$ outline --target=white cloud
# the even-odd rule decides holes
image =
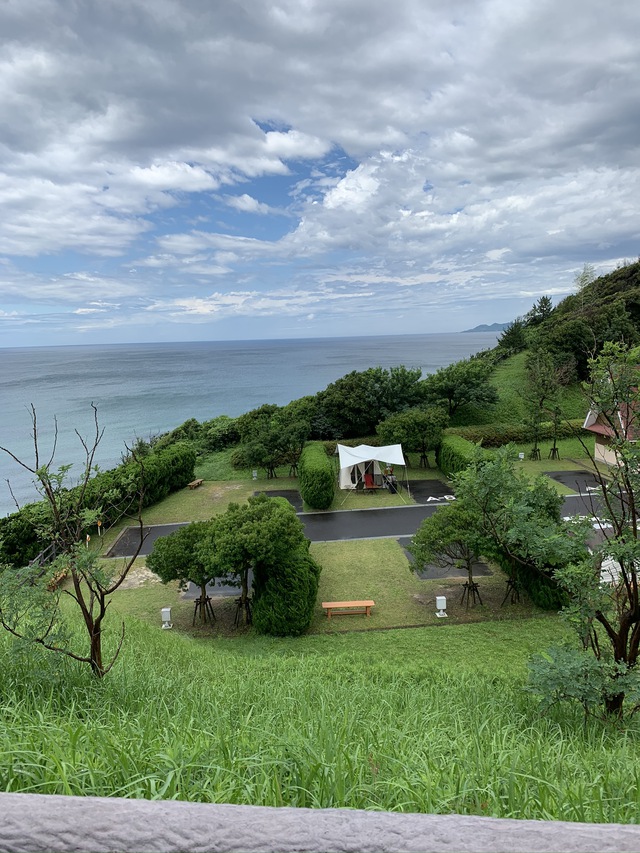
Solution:
[[[239,211],[249,213],[253,213],[261,215],[266,215],[272,212],[272,208],[268,205],[258,200],[246,193],[239,196],[226,196],[225,201],[227,205]]]
[[[492,313],[492,299],[514,317],[526,309],[523,301],[545,292],[564,293],[572,286],[572,271],[588,260],[603,271],[638,253],[640,57],[634,36],[640,24],[640,7],[623,0],[612,11],[597,0],[513,3],[508,0],[341,0],[211,4],[201,0],[147,0],[83,5],[51,0],[23,0],[0,5],[4,48],[0,61],[0,254],[0,318],[32,317],[66,341],[65,322],[94,316],[105,327],[156,321],[160,339],[172,313],[211,318],[233,311],[257,318],[300,311],[310,299],[316,320],[337,310],[398,311],[419,330],[429,331],[430,306],[450,304],[451,324],[460,325],[460,311]],[[96,291],[114,298],[114,304],[95,305]]]

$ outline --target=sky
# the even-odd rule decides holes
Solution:
[[[2,0],[0,15],[0,346],[281,338],[451,332],[522,316],[542,294],[556,302],[574,290],[574,279],[587,262],[601,274],[638,257],[640,225],[640,3],[628,0],[345,0]]]

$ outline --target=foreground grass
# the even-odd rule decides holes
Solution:
[[[518,818],[635,822],[640,804],[638,730],[615,731],[592,721],[585,726],[579,713],[557,712],[541,718],[535,700],[522,691],[526,656],[557,638],[559,623],[549,620],[433,628],[410,631],[311,637],[292,640],[197,641],[129,620],[127,645],[119,666],[100,684],[69,663],[45,656],[34,661],[11,653],[7,641],[0,642],[0,686],[4,705],[0,721],[0,785],[6,791],[155,798],[281,806],[366,808],[439,813],[478,814]]]

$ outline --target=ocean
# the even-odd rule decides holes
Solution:
[[[36,406],[42,461],[48,459],[52,446],[56,418],[58,431],[55,466],[79,461],[83,450],[75,430],[90,437],[92,428],[91,402],[95,402],[104,433],[96,460],[103,469],[118,464],[126,442],[167,432],[193,416],[202,422],[224,413],[232,417],[268,402],[283,405],[296,398],[318,392],[338,378],[354,370],[402,365],[421,368],[425,374],[496,344],[496,333],[476,333],[255,341],[205,342],[14,348],[0,348],[0,444],[32,465],[33,445],[29,406]],[[20,504],[37,498],[30,475],[6,454],[0,453],[0,517],[16,510],[6,480]]]

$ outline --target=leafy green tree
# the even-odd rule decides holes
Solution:
[[[408,549],[415,559],[414,569],[419,570],[432,563],[448,568],[452,566],[462,568],[467,571],[469,585],[474,584],[473,567],[479,558],[484,540],[480,531],[482,527],[481,520],[466,509],[464,504],[457,501],[439,509],[431,516],[425,519],[414,536]]]
[[[475,462],[455,476],[456,502],[474,521],[474,532],[478,537],[480,553],[495,560],[512,577],[521,583],[540,606],[559,608],[565,600],[554,575],[555,570],[583,558],[586,553],[582,528],[567,527],[560,517],[561,498],[545,477],[541,476],[531,481],[524,472],[516,469],[514,448],[507,447],[498,450],[488,458],[478,447]]]
[[[429,376],[422,383],[424,396],[427,402],[444,405],[450,417],[465,406],[472,404],[480,406],[494,405],[498,399],[497,390],[488,382],[492,368],[480,360],[467,359],[462,360],[440,369],[436,373]]]
[[[273,417],[281,408],[274,404],[264,404],[264,405],[245,413],[236,418],[236,426],[241,442],[246,443],[262,432],[264,428],[270,424]]]
[[[211,562],[203,560],[203,543],[209,538],[214,522],[194,522],[177,530],[168,536],[159,538],[154,544],[153,552],[146,559],[147,567],[157,575],[164,584],[177,580],[184,589],[190,581],[200,588],[200,605],[199,609],[201,621],[206,621],[207,586],[216,577],[211,572]]]
[[[640,698],[640,679],[638,669],[638,657],[640,644],[640,540],[638,535],[640,483],[640,448],[636,441],[640,431],[640,400],[637,359],[622,343],[606,343],[600,355],[591,361],[590,381],[585,385],[591,406],[611,434],[611,447],[618,461],[605,473],[595,463],[592,449],[585,443],[585,450],[591,455],[593,472],[602,492],[593,509],[593,517],[599,531],[599,543],[593,546],[594,554],[581,559],[567,560],[556,569],[555,577],[570,599],[564,615],[577,632],[585,652],[590,652],[599,664],[595,668],[582,656],[584,665],[583,678],[595,690],[607,714],[621,717],[627,699],[635,709]],[[558,696],[562,694],[561,680],[564,674],[548,660],[539,674],[546,678],[547,690],[554,679]]]
[[[240,439],[240,435],[236,423],[236,419],[225,415],[221,415],[202,424],[205,435],[205,445],[207,450],[214,451],[221,451],[238,443]]]
[[[302,525],[288,501],[269,498],[263,494],[249,498],[248,503],[243,505],[231,504],[223,515],[218,516],[209,535],[202,543],[202,560],[213,576],[237,579],[241,587],[241,602],[246,625],[250,620],[249,593],[249,575],[253,571],[254,583],[259,587],[264,577],[269,575],[279,563],[284,562],[306,543]]]
[[[345,438],[373,435],[377,423],[394,413],[417,405],[422,401],[421,370],[399,366],[388,369],[377,367],[360,372],[354,371],[339,379],[317,395],[319,410],[318,414],[328,423],[334,436]]]
[[[597,349],[597,341],[592,326],[586,320],[576,316],[571,316],[567,319],[560,319],[550,326],[544,325],[538,339],[539,346],[551,352],[557,362],[573,363],[578,379],[584,379],[588,376],[589,368],[589,360],[594,354]]]
[[[440,445],[444,429],[447,425],[449,419],[446,413],[442,408],[435,406],[423,408],[414,408],[392,415],[377,426],[376,431],[384,444],[402,444],[404,452],[416,452],[420,454],[420,467],[429,467],[428,452],[435,449]]]
[[[276,467],[289,463],[290,475],[295,477],[300,456],[311,429],[310,423],[300,418],[292,419],[298,414],[293,406],[286,409],[277,409],[271,413],[264,412],[262,416],[252,421],[249,429],[243,426],[244,442],[238,450],[237,459],[241,466],[254,466],[264,468],[268,479],[277,478]]]
[[[527,411],[527,419],[532,430],[534,443],[529,458],[540,459],[539,444],[541,424],[546,419],[546,415],[558,406],[560,387],[559,378],[552,355],[547,351],[538,349],[528,353],[525,363],[526,379],[524,395]]]
[[[114,561],[107,567],[89,547],[90,537],[89,530],[96,530],[95,523],[107,513],[114,517],[130,512],[132,491],[127,492],[125,503],[118,506],[110,505],[116,493],[93,491],[90,486],[95,469],[94,460],[103,432],[99,425],[97,409],[92,403],[94,426],[92,438],[86,439],[77,432],[83,451],[82,470],[75,487],[66,488],[71,465],[54,468],[57,428],[56,422],[51,452],[43,460],[35,408],[31,406],[34,463],[30,464],[20,459],[7,448],[0,448],[32,475],[43,498],[36,539],[48,543],[48,548],[29,566],[16,569],[4,569],[0,574],[0,624],[14,636],[89,665],[94,675],[100,679],[108,673],[117,659],[124,639],[125,628],[122,622],[120,640],[115,651],[107,661],[103,654],[103,638],[104,622],[112,595],[124,582],[144,541],[141,513],[144,500],[146,458],[134,458],[128,467],[129,475],[136,478],[136,505],[140,538],[134,555],[121,564]],[[61,593],[70,598],[79,609],[88,646],[84,652],[78,648],[73,633],[68,628],[60,601]],[[71,583],[61,591],[57,584],[60,574],[68,574]]]

